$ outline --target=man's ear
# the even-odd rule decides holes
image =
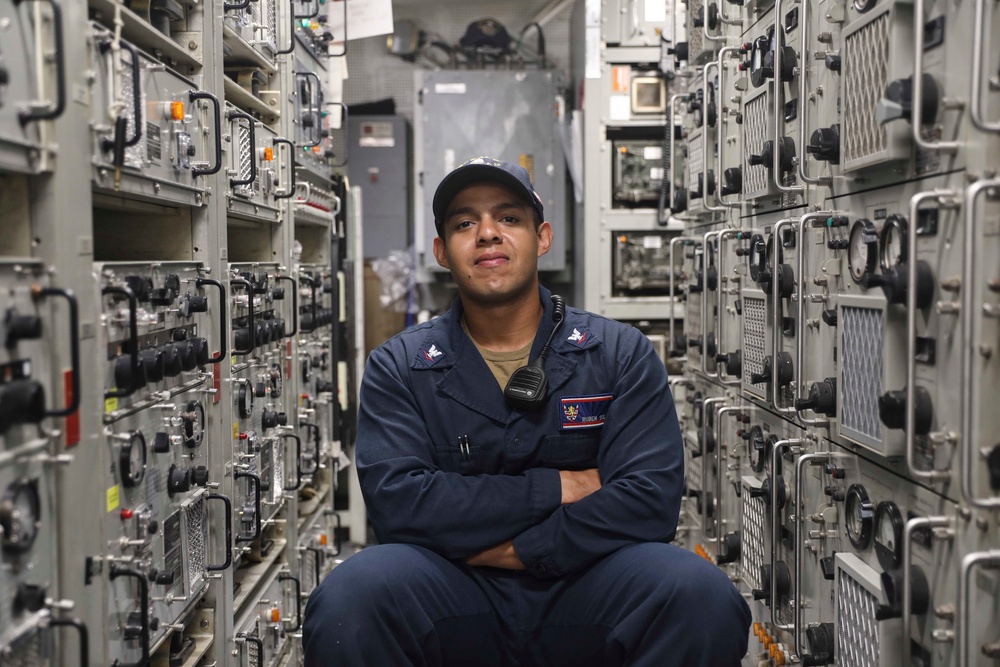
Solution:
[[[450,270],[450,268],[445,251],[445,246],[444,241],[439,235],[433,239],[433,253],[438,264],[445,269]]]
[[[550,250],[553,237],[553,231],[549,222],[543,221],[539,226],[537,230],[538,248],[538,257],[545,255]]]

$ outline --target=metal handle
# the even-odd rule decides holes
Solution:
[[[326,554],[323,550],[317,547],[305,547],[305,550],[313,554],[315,585],[318,587],[322,579],[322,562],[325,558]]]
[[[261,482],[260,478],[257,474],[249,472],[238,472],[234,474],[234,480],[239,479],[248,479],[252,481],[254,489],[255,517],[255,525],[253,534],[249,537],[245,537],[237,534],[236,543],[247,542],[251,542],[259,538],[261,534],[262,525],[261,496]]]
[[[289,46],[276,51],[276,55],[287,55],[293,53],[295,49],[295,25],[296,18],[294,9],[296,0],[289,0],[289,15],[290,19],[289,30]]]
[[[345,133],[347,132],[349,117],[349,108],[345,103],[339,102],[326,102],[323,106],[338,106],[342,109],[343,117],[341,127]],[[339,168],[347,165],[349,161],[350,146],[351,142],[346,140],[344,143],[345,156],[343,162],[341,162],[331,165],[331,168]]]
[[[65,55],[66,50],[63,37],[63,25],[61,7],[57,0],[44,0],[51,6],[55,47],[56,77],[56,101],[48,108],[22,110],[18,112],[18,120],[22,127],[31,122],[42,120],[54,120],[60,117],[65,110],[67,96],[66,91],[66,78]],[[25,0],[14,0],[14,5],[18,6]]]
[[[703,3],[702,8],[703,13],[702,22],[702,28],[703,36],[707,43],[710,42],[725,42],[727,38],[725,34],[722,34],[718,36],[713,36],[708,33],[708,3]]]
[[[140,372],[138,349],[137,308],[137,301],[134,293],[130,288],[122,286],[104,286],[101,291],[102,295],[113,294],[123,295],[127,298],[129,306],[129,352],[131,372],[132,386],[123,389],[119,388],[104,391],[104,398],[115,398],[128,396],[140,387],[138,379]]]
[[[902,567],[903,573],[902,590],[902,647],[901,664],[912,664],[911,653],[912,601],[912,535],[917,528],[939,528],[951,526],[951,520],[944,516],[935,516],[933,517],[917,517],[908,520],[904,527],[902,542]]]
[[[973,459],[978,452],[974,421],[974,397],[976,393],[976,377],[974,362],[980,352],[974,334],[974,284],[979,277],[976,272],[977,242],[984,238],[984,232],[977,214],[977,205],[980,195],[1000,187],[1000,177],[990,180],[980,180],[968,187],[965,194],[965,221],[964,230],[965,252],[963,272],[961,313],[962,326],[961,365],[962,370],[961,417],[961,433],[960,437],[962,469],[961,489],[963,498],[972,506],[985,509],[1000,509],[1000,495],[984,498],[977,495],[973,474]],[[907,237],[916,236],[912,231]]]
[[[316,319],[317,304],[316,297],[316,285],[317,279],[312,275],[300,273],[300,282],[308,282],[310,287],[311,310],[312,320],[312,326],[307,329],[299,325],[299,331],[303,334],[311,333],[319,328]]]
[[[293,582],[295,590],[296,614],[296,622],[293,628],[286,629],[291,632],[297,632],[302,627],[302,603],[301,584],[300,579],[288,573],[280,573],[278,579],[282,582],[289,581]]]
[[[798,314],[796,320],[796,359],[793,371],[794,385],[793,398],[792,402],[794,408],[796,400],[802,396],[804,352],[804,334],[805,310],[807,301],[804,294],[806,282],[805,263],[805,257],[807,253],[807,246],[805,240],[808,224],[816,220],[828,220],[834,215],[834,211],[820,211],[812,213],[807,213],[800,218],[796,226],[797,232],[798,255],[797,259],[798,301]],[[810,418],[804,417],[799,409],[795,407],[795,414],[798,420],[807,425],[821,427],[828,427],[831,420],[824,418]]]
[[[722,556],[722,543],[724,535],[722,484],[724,465],[722,435],[722,418],[725,414],[742,412],[742,408],[738,406],[725,406],[716,410],[716,467],[717,467],[715,500],[716,504],[715,513],[717,529],[716,534],[716,564]]]
[[[914,51],[914,69],[912,89],[911,127],[915,143],[921,149],[929,151],[955,152],[963,145],[960,141],[928,141],[921,135],[922,121],[923,87],[923,69],[925,25],[924,20],[924,0],[914,0],[913,17]],[[973,88],[977,86],[978,80],[973,78]],[[975,53],[973,58],[975,62]]]
[[[708,177],[710,158],[708,147],[708,141],[709,129],[707,117],[709,100],[708,85],[708,68],[713,67],[719,68],[719,61],[710,61],[703,66],[702,71],[703,110],[702,135],[702,206],[707,211],[725,212],[729,208],[725,206],[714,206],[709,203],[709,186]],[[713,196],[717,197],[719,190],[719,180],[722,174],[716,174],[716,185]],[[717,137],[721,132],[721,119],[716,118],[716,131]]]
[[[342,522],[340,514],[334,510],[329,510],[328,514],[333,517],[336,525],[333,530],[334,553],[332,555],[335,557],[340,555],[342,548],[340,536],[342,528]]]
[[[273,195],[276,200],[281,199],[287,199],[293,197],[295,193],[296,183],[296,173],[294,159],[294,154],[295,146],[293,142],[284,138],[276,138],[272,141],[274,145],[283,144],[287,145],[289,149],[289,161],[288,163],[291,174],[291,184],[287,190],[278,189]]]
[[[725,242],[727,238],[741,238],[748,231],[740,229],[726,229],[719,232],[719,246],[716,254],[719,265],[717,269],[720,278],[723,274],[723,266]],[[716,341],[717,349],[721,352],[723,337],[723,324],[724,320],[722,304],[723,300],[723,292],[720,281],[716,293],[717,302]],[[717,364],[717,369],[714,377],[724,386],[737,386],[741,384],[741,380],[739,376],[734,380],[727,380],[722,377],[721,364]]]
[[[74,293],[70,290],[48,287],[39,287],[36,292],[40,297],[57,296],[64,298],[69,306],[70,334],[71,384],[69,402],[67,406],[61,409],[50,409],[45,412],[45,417],[66,417],[74,413],[78,410],[81,398],[80,393],[79,325],[78,303]]]
[[[715,238],[721,233],[718,231],[704,233],[702,244],[703,251],[702,258],[702,267],[703,283],[700,296],[701,308],[701,335],[702,341],[701,354],[701,372],[707,377],[714,377],[707,371],[708,351],[708,333],[710,326],[710,315],[708,309],[708,289],[707,285],[708,251]],[[721,287],[717,284],[716,291],[721,293]],[[718,376],[718,365],[715,377]],[[689,317],[684,318],[690,322]]]
[[[238,633],[236,636],[237,641],[241,640],[246,643],[254,644],[257,650],[257,654],[259,657],[258,664],[262,663],[264,655],[265,655],[264,646],[262,639],[256,636],[249,635],[248,633]]]
[[[289,275],[276,275],[274,279],[277,281],[288,281],[292,283],[292,306],[291,331],[285,335],[285,338],[293,338],[297,333],[297,323],[296,319],[298,311],[298,283],[295,278]]]
[[[795,508],[793,562],[793,590],[792,599],[794,603],[793,632],[795,655],[802,655],[801,643],[802,611],[802,606],[800,598],[801,584],[801,535],[800,526],[803,520],[800,501],[802,497],[802,469],[805,464],[814,461],[825,461],[832,458],[833,454],[829,452],[820,452],[799,456],[796,461],[795,468],[794,498]],[[772,598],[772,610],[774,602]]]
[[[131,53],[131,60],[130,67],[132,71],[133,83],[133,111],[134,119],[133,136],[124,141],[125,148],[137,145],[142,136],[142,94],[140,57],[137,48],[127,42],[121,41],[120,46]],[[111,151],[114,147],[116,142],[112,139],[103,139],[102,144],[103,151]],[[102,52],[106,52],[113,46],[109,40],[101,43]]]
[[[704,399],[701,408],[702,415],[701,440],[701,444],[702,476],[701,485],[703,496],[702,511],[702,525],[704,526],[708,523],[710,507],[708,488],[708,475],[710,466],[708,462],[708,436],[710,431],[707,417],[710,408],[720,403],[724,403],[729,399],[722,397]],[[719,444],[717,440],[716,445],[717,453],[719,449]],[[717,470],[717,477],[721,475],[721,470]],[[716,539],[720,539],[720,535],[716,534]]]
[[[985,119],[982,109],[982,82],[984,33],[987,22],[985,16],[985,8],[986,0],[975,0],[975,16],[973,28],[973,50],[971,104],[971,117],[975,126],[981,130],[991,132],[1000,132],[1000,122],[990,122]]]
[[[251,0],[242,0],[237,3],[224,3],[224,12],[246,9],[249,7]]]
[[[665,207],[673,213],[672,207],[674,199],[674,181],[673,174],[675,150],[675,133],[674,114],[676,113],[675,104],[678,99],[687,98],[687,94],[673,94],[670,98],[668,109],[668,116],[667,120],[670,129],[669,133],[669,139],[670,169],[671,173],[665,173],[663,177],[668,179],[669,187],[669,199]]]
[[[970,553],[963,558],[961,565],[959,600],[960,607],[956,615],[958,660],[956,664],[963,666],[970,664],[968,647],[970,631],[970,618],[971,612],[970,595],[971,591],[970,580],[973,570],[978,566],[988,564],[995,566],[1000,565],[1000,550],[985,551]]]
[[[307,80],[308,99],[309,111],[315,115],[315,121],[314,126],[316,134],[316,140],[312,143],[299,146],[301,148],[312,148],[320,145],[322,141],[322,117],[321,113],[322,103],[322,84],[320,78],[315,72],[308,71],[296,72],[296,77]],[[319,93],[319,101],[313,108],[313,90],[311,80],[315,80]]]
[[[280,435],[281,438],[293,438],[296,442],[296,482],[293,486],[283,485],[283,491],[296,491],[301,488],[303,480],[303,473],[301,464],[302,448],[302,444],[301,439],[298,435],[285,433]]]
[[[799,438],[780,440],[774,443],[771,453],[771,530],[770,561],[772,568],[772,574],[770,584],[770,615],[771,623],[775,628],[788,631],[794,629],[794,624],[782,624],[777,621],[777,577],[774,569],[777,561],[778,537],[780,533],[779,512],[777,496],[777,479],[781,474],[779,468],[781,449],[787,448],[794,453],[808,440]],[[799,513],[796,509],[796,518]]]
[[[224,563],[221,565],[206,564],[206,571],[223,571],[228,569],[232,566],[233,560],[233,551],[232,524],[233,514],[232,503],[228,496],[221,494],[213,493],[206,496],[207,500],[217,500],[223,502],[225,509],[225,551],[226,555]]]
[[[950,470],[933,470],[927,471],[918,469],[915,461],[916,417],[915,411],[916,393],[916,353],[917,303],[917,229],[918,211],[921,203],[928,200],[959,196],[958,191],[943,189],[918,193],[910,199],[909,222],[912,227],[907,235],[907,350],[905,423],[904,421],[906,464],[909,472],[913,477],[933,482],[950,479]],[[972,282],[968,282],[969,287],[966,291],[971,292]]]
[[[779,192],[794,194],[804,194],[806,185],[786,186],[782,183],[780,163],[781,159],[780,140],[784,136],[782,131],[784,96],[784,84],[782,80],[783,36],[783,27],[780,22],[784,16],[782,5],[782,0],[775,0],[775,10],[773,28],[775,38],[773,80],[774,87],[773,94],[774,131],[772,157],[772,180]],[[800,56],[800,60],[805,61],[804,52]],[[800,99],[800,106],[804,103]],[[800,81],[802,76],[800,71]],[[800,145],[799,150],[803,150]]]
[[[220,349],[218,354],[209,359],[209,363],[218,364],[227,356],[226,328],[228,323],[226,303],[227,300],[225,286],[219,281],[199,277],[195,282],[197,288],[207,285],[216,287],[220,292],[219,313]],[[249,298],[252,300],[252,293]]]
[[[810,0],[800,0],[802,17],[799,22],[800,40],[800,60],[798,93],[799,107],[799,150],[801,154],[798,161],[797,171],[800,179],[803,183],[817,185],[830,185],[834,180],[830,177],[811,177],[806,172],[807,153],[806,149],[807,119],[806,72],[808,68],[809,59],[805,55],[808,51],[808,36],[809,21],[806,15]]]
[[[213,107],[215,124],[214,138],[215,150],[215,164],[205,169],[192,169],[192,176],[211,175],[217,173],[220,169],[222,165],[222,134],[221,111],[220,103],[217,97],[213,94],[207,92],[197,91],[190,91],[189,98],[192,103],[198,100],[207,100],[211,102]]]
[[[227,111],[227,119],[237,121],[237,126],[240,119],[248,121],[249,127],[250,151],[251,156],[250,163],[250,176],[246,179],[240,179],[230,178],[230,187],[244,186],[253,184],[257,178],[257,160],[256,149],[255,126],[256,122],[254,118],[248,114],[236,111]]]
[[[722,209],[711,209],[715,210],[725,210],[726,208],[739,209],[742,205],[738,202],[725,202],[721,193],[723,174],[723,156],[725,143],[723,133],[723,115],[720,111],[716,123],[716,139],[717,143],[716,158],[716,185],[714,197],[717,203],[721,205]],[[721,101],[724,94],[725,86],[724,75],[725,69],[723,61],[725,57],[739,52],[739,47],[724,47],[719,52],[716,64],[719,82],[717,93]]]
[[[247,290],[248,302],[248,327],[250,339],[250,346],[246,349],[239,349],[234,345],[233,353],[239,355],[244,355],[252,353],[255,347],[254,316],[254,304],[253,287],[249,281],[241,278],[230,278],[230,289],[235,285],[242,286]]]
[[[89,667],[89,633],[86,625],[80,618],[60,618],[56,617],[49,620],[49,625],[60,627],[71,627],[77,631],[79,644],[80,662],[81,667]]]
[[[671,239],[669,245],[669,268],[668,272],[669,276],[669,286],[670,304],[668,318],[668,329],[670,337],[669,345],[672,345],[674,333],[675,311],[677,300],[674,290],[675,285],[674,276],[674,253],[676,245],[680,243],[690,244],[693,243],[701,243],[702,239],[698,237],[688,236],[678,236]]]
[[[780,390],[778,384],[780,366],[779,361],[779,353],[781,345],[781,301],[778,286],[778,252],[781,242],[781,232],[792,225],[795,219],[787,218],[778,221],[771,230],[774,241],[774,251],[771,281],[770,285],[772,308],[772,361],[770,395],[770,401],[773,409],[780,414],[794,414],[796,411],[794,407],[786,408],[779,407],[779,394]],[[767,260],[762,254],[762,262]],[[801,274],[797,279],[801,282]],[[800,248],[800,254],[805,250]]]
[[[147,667],[150,663],[150,652],[149,583],[147,577],[139,571],[124,567],[112,562],[109,567],[109,577],[112,581],[120,577],[129,577],[135,579],[138,583],[140,591],[140,621],[142,632],[140,640],[141,652],[141,659],[134,663],[125,663],[117,659],[112,662],[112,667]]]

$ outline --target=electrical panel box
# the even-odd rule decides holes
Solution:
[[[554,236],[551,251],[538,260],[540,270],[562,270],[566,264],[567,196],[564,152],[558,134],[566,77],[559,71],[442,71],[417,73],[418,104],[415,113],[416,234],[418,251],[423,251],[423,267],[439,269],[431,251],[435,230],[432,202],[436,187],[449,172],[476,156],[488,156],[518,164],[526,168],[543,203],[546,220],[553,226]]]
[[[366,258],[386,257],[390,250],[404,250],[411,244],[411,208],[409,167],[411,150],[409,125],[404,117],[397,116],[354,116],[349,121],[350,161],[348,165],[349,180],[361,188],[365,206],[366,222],[364,241],[364,254]]]

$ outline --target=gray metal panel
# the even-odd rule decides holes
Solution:
[[[350,158],[348,169],[350,181],[361,188],[366,205],[365,220],[364,254],[366,258],[386,257],[391,250],[406,250],[411,243],[412,233],[409,165],[411,150],[409,125],[405,118],[398,116],[352,116],[349,121]]]
[[[423,73],[421,88],[422,102],[417,117],[420,148],[415,168],[418,187],[418,220],[422,221],[424,267],[438,268],[430,251],[435,233],[431,204],[435,188],[446,174],[469,159],[486,155],[525,165],[532,175],[535,188],[544,203],[546,219],[552,224],[555,233],[551,251],[538,261],[541,270],[559,270],[565,267],[566,231],[566,176],[563,150],[557,139],[555,105],[564,83],[564,74],[552,71],[440,71]]]

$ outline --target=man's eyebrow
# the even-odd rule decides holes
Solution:
[[[529,207],[525,204],[516,202],[502,202],[495,205],[490,208],[490,213],[494,215],[502,211],[514,209],[525,210]],[[478,209],[466,206],[454,209],[448,212],[447,217],[449,220],[455,216],[464,215],[478,215]]]

